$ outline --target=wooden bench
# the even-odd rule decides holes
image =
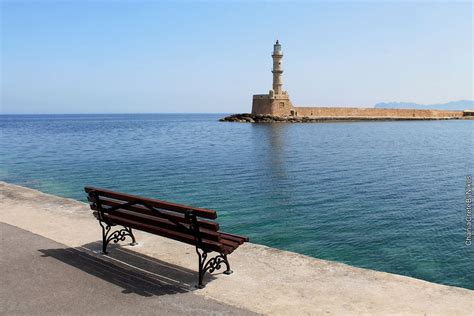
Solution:
[[[204,209],[136,196],[93,187],[84,187],[89,203],[102,229],[103,254],[107,254],[107,245],[112,241],[116,243],[130,237],[132,241],[131,245],[135,245],[136,241],[132,229],[139,230],[169,238],[195,246],[199,261],[199,275],[197,287],[203,288],[203,278],[206,271],[210,273],[221,268],[224,263],[226,267],[225,274],[232,274],[227,256],[242,244],[249,241],[249,238],[219,231],[219,224],[213,220],[217,219],[217,214],[215,210]],[[215,252],[219,253],[214,257],[207,259],[209,253]],[[112,226],[123,226],[122,229],[112,230]]]

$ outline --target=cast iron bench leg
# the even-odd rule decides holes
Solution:
[[[205,287],[203,283],[203,278],[206,272],[212,273],[217,270],[221,269],[222,264],[226,264],[226,269],[223,273],[227,275],[231,274],[234,272],[230,269],[230,265],[227,258],[227,254],[220,253],[216,256],[211,258],[206,262],[207,256],[209,252],[200,249],[196,247],[196,251],[198,255],[199,261],[199,276],[198,283],[196,287],[201,289]]]
[[[128,227],[124,227],[111,233],[111,226],[104,222],[100,221],[99,222],[99,223],[102,229],[102,243],[103,241],[102,250],[103,254],[107,254],[107,248],[108,244],[112,241],[116,243],[120,241],[125,241],[126,237],[130,237],[132,239],[132,243],[129,244],[132,246],[137,245],[135,237],[133,234],[132,229]]]

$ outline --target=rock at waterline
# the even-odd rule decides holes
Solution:
[[[218,121],[225,122],[254,123],[272,123],[276,122],[299,123],[335,122],[341,122],[374,121],[403,121],[408,120],[410,121],[427,120],[459,119],[456,117],[436,118],[432,117],[420,118],[386,117],[354,117],[348,116],[344,117],[340,116],[328,117],[289,116],[277,116],[245,113],[243,114],[234,114],[221,119]]]

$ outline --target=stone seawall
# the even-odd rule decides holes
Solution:
[[[220,119],[220,121],[225,122],[257,123],[270,123],[277,122],[300,123],[336,122],[365,121],[409,121],[432,120],[445,120],[468,119],[470,117],[456,116],[432,115],[432,116],[374,116],[364,116],[357,112],[354,112],[352,116],[335,115],[331,116],[280,116],[244,113],[242,114],[234,114]],[[328,113],[320,112],[323,114],[330,114]]]
[[[463,111],[432,110],[404,109],[394,109],[372,108],[354,108],[320,107],[294,107],[295,116],[322,117],[350,117],[373,118],[411,119],[446,119],[459,118],[463,117]]]

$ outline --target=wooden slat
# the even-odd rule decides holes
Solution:
[[[193,235],[162,228],[151,225],[138,222],[121,217],[108,214],[104,214],[105,219],[115,224],[121,225],[151,233],[180,241],[191,245],[195,245],[196,243]],[[202,244],[207,250],[221,252],[228,254],[233,251],[233,249],[221,243],[205,239],[202,239]]]
[[[236,248],[229,247],[225,245],[220,246],[222,247],[222,248],[221,252],[227,255],[231,254],[235,249]]]
[[[137,214],[129,211],[123,210],[118,210],[112,213],[116,218],[121,217],[127,220],[131,220],[135,222],[152,225],[154,226],[163,228],[178,232],[181,232],[186,234],[190,234],[188,231],[182,230],[172,223],[168,222],[169,223],[163,222],[164,220],[159,218],[146,216],[147,215]],[[218,232],[210,231],[206,229],[200,229],[200,231],[202,238],[222,243],[222,244],[231,248],[233,252],[239,245],[243,243],[242,239],[237,240],[224,237],[222,232]],[[98,213],[96,210],[93,215],[98,219]],[[144,216],[149,217],[149,222],[146,222],[147,218]],[[106,213],[106,218],[108,218],[109,213]]]
[[[187,210],[192,210],[196,216],[212,219],[218,218],[216,211],[212,210],[197,208],[190,206],[184,205],[158,200],[146,198],[141,197],[123,193],[120,193],[104,189],[97,188],[91,187],[86,187],[85,192],[89,193],[93,192],[97,192],[101,196],[103,196],[115,199],[129,202],[135,200],[140,200],[154,207],[167,210],[178,212],[184,214]]]
[[[132,211],[142,214],[147,215],[153,216],[160,217],[157,213],[150,210],[145,207],[137,205],[127,206],[123,208]],[[176,221],[183,223],[188,223],[188,220],[182,214],[160,210],[162,212],[168,217]],[[210,230],[218,231],[219,227],[219,224],[211,221],[198,219],[199,226]],[[116,201],[104,198],[99,199],[101,205],[106,206],[115,207],[124,204]],[[91,205],[91,208],[94,209],[94,205]],[[103,211],[106,211],[105,207]]]
[[[222,244],[232,248],[232,249],[236,249],[239,245],[239,243],[237,242],[222,238],[221,237],[220,241]]]
[[[238,244],[239,245],[243,244],[243,239],[240,239],[232,237],[226,236],[225,233],[219,232],[220,235],[222,240],[229,240],[233,242]]]
[[[248,242],[249,240],[249,238],[248,237],[231,234],[222,232],[220,232],[221,236],[226,239],[232,240],[237,242],[240,244],[242,244],[244,242]]]
[[[136,222],[152,225],[163,228],[183,233],[190,234],[190,224],[181,223],[178,225],[166,219],[154,216],[145,215],[131,211],[119,209],[107,214],[116,216],[135,221]],[[215,231],[206,229],[201,227],[199,231],[202,238],[211,240],[219,242],[221,238],[219,233]]]

